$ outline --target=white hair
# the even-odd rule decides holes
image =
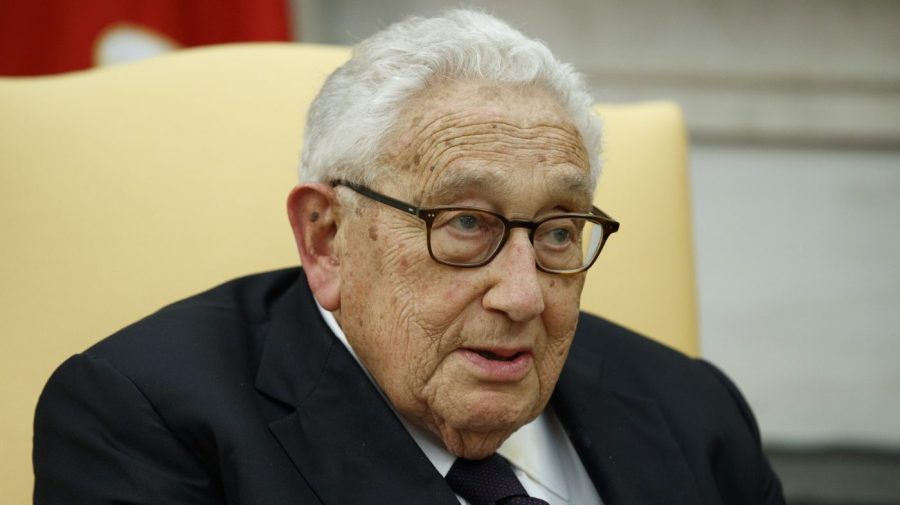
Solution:
[[[501,20],[481,12],[458,9],[433,18],[410,17],[390,26],[356,45],[351,59],[330,75],[310,107],[307,119],[300,171],[301,181],[322,182],[341,179],[370,185],[378,175],[376,161],[382,155],[384,137],[391,129],[405,103],[436,78],[471,78],[503,84],[531,84],[541,86],[550,92],[568,112],[581,137],[589,157],[592,185],[599,175],[600,122],[591,109],[593,101],[581,77],[571,65],[559,62],[542,42],[527,37]]]

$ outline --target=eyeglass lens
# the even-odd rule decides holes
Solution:
[[[505,226],[499,217],[493,214],[470,209],[441,211],[435,218],[431,226],[430,245],[432,254],[437,260],[451,265],[466,266],[482,264],[496,252],[505,234]],[[533,242],[537,263],[543,268],[553,271],[569,271],[581,269],[593,260],[603,240],[603,227],[585,219],[572,217],[561,217],[542,222],[534,232]]]

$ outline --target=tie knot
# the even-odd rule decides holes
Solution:
[[[545,501],[529,497],[521,483],[517,479],[510,465],[503,457],[497,454],[493,454],[487,458],[480,460],[457,459],[446,476],[446,480],[455,493],[463,497],[473,505],[546,505]]]

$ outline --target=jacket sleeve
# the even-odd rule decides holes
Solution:
[[[731,475],[731,471],[723,469],[716,469],[724,472],[720,479],[730,480],[735,479],[742,480],[741,484],[751,486],[753,495],[759,498],[758,503],[769,505],[784,505],[785,501],[780,481],[771,466],[762,449],[760,433],[754,416],[750,407],[737,387],[723,372],[709,362],[698,360],[718,381],[728,392],[735,403],[745,423],[752,435],[755,446],[744,454],[740,455],[745,461],[749,460],[748,470],[746,475]],[[730,501],[725,497],[726,503],[737,503],[738,498],[743,499],[747,496],[742,496]]]
[[[48,382],[39,401],[35,417],[33,459],[35,478],[34,503],[38,505],[67,504],[205,504],[224,503],[220,486],[197,457],[171,431],[138,386],[107,361],[81,354],[72,357],[60,366]]]

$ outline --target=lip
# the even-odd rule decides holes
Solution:
[[[494,382],[514,382],[523,379],[531,369],[533,362],[533,355],[529,349],[474,348],[462,348],[457,351],[464,357],[478,378]],[[508,361],[491,359],[484,356],[479,352],[488,352],[503,358],[513,358]]]

